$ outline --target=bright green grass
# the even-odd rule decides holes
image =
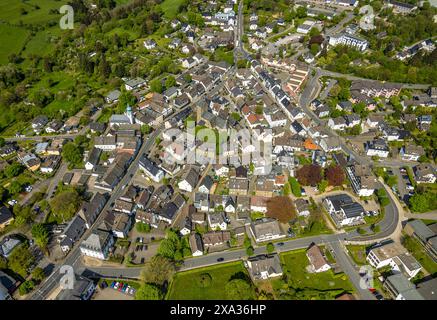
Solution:
[[[0,64],[8,64],[8,56],[14,53],[18,54],[20,52],[24,45],[28,36],[29,36],[29,32],[23,28],[13,26],[9,26],[5,24],[0,24]]]
[[[168,300],[179,300],[183,299],[190,300],[222,300],[226,299],[225,286],[233,275],[239,272],[243,272],[248,274],[241,261],[235,263],[231,263],[196,269],[188,271],[177,273],[171,283],[167,297]],[[204,273],[208,273],[211,276],[212,280],[210,284],[207,288],[202,288],[197,280],[199,276]]]
[[[30,40],[26,45],[23,51],[23,57],[27,57],[32,54],[41,56],[45,56],[49,54],[53,51],[54,47],[54,41],[51,41],[51,37],[59,34],[60,30],[57,26],[36,33]]]
[[[336,290],[353,291],[353,288],[346,275],[342,274],[335,275],[331,270],[319,273],[307,273],[306,268],[310,263],[306,255],[306,250],[298,250],[281,255],[281,260],[286,269],[289,273],[292,280],[293,287],[298,288],[307,288],[319,290]]]
[[[67,3],[67,1],[44,0],[28,0],[24,1],[14,0],[2,0],[0,3],[0,19],[5,20],[11,23],[15,24],[21,21],[25,24],[41,24],[46,22],[59,20],[60,17],[59,8],[63,5]],[[56,14],[49,14],[50,9],[56,9],[58,13]],[[21,8],[23,8],[28,12],[24,15],[21,14]],[[41,8],[39,9],[34,8],[37,4]]]
[[[354,261],[356,263],[359,265],[363,265],[367,263],[366,260],[366,246],[364,245],[348,245],[346,246],[350,254],[350,255]]]
[[[179,6],[181,4],[185,1],[183,0],[165,0],[161,3],[161,7],[163,11],[166,18],[171,19],[175,17],[177,15]]]
[[[406,236],[403,243],[404,247],[413,255],[426,271],[427,271],[435,277],[437,274],[437,265],[427,253],[424,248],[419,242],[418,240],[412,237],[410,237]]]

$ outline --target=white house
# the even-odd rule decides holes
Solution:
[[[225,215],[223,212],[219,212],[215,213],[209,213],[207,218],[210,229],[215,230],[219,229],[222,230],[226,230],[227,228],[226,216]]]
[[[98,229],[92,233],[88,238],[81,243],[80,248],[81,253],[84,255],[102,260],[106,260],[109,254],[109,250],[113,247],[114,243],[114,238],[111,232],[102,229]]]
[[[198,173],[195,169],[191,168],[191,169],[187,171],[180,181],[179,180],[178,186],[181,191],[192,192],[196,186],[198,182],[199,177]]]
[[[139,168],[152,180],[156,182],[160,182],[164,177],[164,171],[159,168],[151,161],[146,157],[144,156],[140,159],[139,164]]]
[[[389,154],[389,148],[385,141],[382,139],[376,139],[372,141],[368,141],[365,146],[367,156],[377,156],[383,158],[387,158]]]
[[[317,273],[328,271],[331,267],[324,256],[321,250],[317,245],[314,244],[310,246],[311,247],[307,250],[306,254],[310,262],[312,270]]]

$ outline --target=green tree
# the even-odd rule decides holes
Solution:
[[[20,193],[21,191],[22,193],[23,188],[22,184],[19,181],[15,180],[16,181],[12,181],[10,185],[8,186],[8,190],[10,194],[15,195]]]
[[[319,191],[320,192],[324,192],[326,189],[328,185],[329,184],[327,180],[323,179],[320,183],[318,183],[317,187]]]
[[[73,190],[66,190],[61,192],[54,197],[50,202],[50,207],[54,216],[58,222],[64,222],[68,221],[73,218],[73,217],[78,210],[80,206],[81,202],[81,198],[76,190],[72,189]]]
[[[30,267],[35,261],[34,256],[30,252],[27,245],[25,244],[18,247],[16,247],[8,258],[8,268],[10,269],[24,278],[28,275],[28,271]]]
[[[82,163],[83,159],[82,152],[81,148],[73,142],[69,142],[63,147],[62,154],[63,159],[72,167],[76,166]]]
[[[173,259],[175,259],[174,258],[176,247],[174,243],[174,242],[169,239],[163,239],[160,243],[158,250],[158,254],[166,258]]]
[[[176,80],[174,76],[171,76],[167,77],[167,78],[165,82],[165,86],[167,89],[176,85]]]
[[[48,243],[49,239],[49,234],[47,228],[41,223],[37,223],[32,226],[31,232],[36,244],[42,249],[45,249]]]
[[[289,181],[293,195],[297,197],[301,197],[302,196],[301,191],[301,186],[295,177],[290,177]]]
[[[135,298],[137,300],[162,300],[163,296],[162,291],[157,286],[150,284],[145,283],[136,291]]]
[[[44,280],[46,276],[43,269],[40,267],[36,267],[32,272],[32,280],[34,280],[38,283],[39,283]]]
[[[143,271],[141,275],[142,279],[145,283],[149,283],[154,284],[160,286],[164,284],[165,282],[169,282],[172,278],[175,272],[175,265],[173,261],[160,255],[155,255],[146,266]]]
[[[266,245],[266,249],[267,253],[271,253],[275,251],[275,248],[273,243],[269,243]]]
[[[251,246],[250,246],[246,248],[246,253],[248,256],[252,256],[254,253],[254,248]]]
[[[24,167],[20,164],[15,162],[15,163],[12,164],[8,166],[4,169],[4,173],[7,178],[10,178],[18,176],[20,174],[24,171]]]
[[[163,89],[162,83],[160,79],[155,79],[150,82],[150,90],[153,92],[162,93]]]
[[[233,279],[226,284],[225,289],[227,298],[233,300],[250,300],[254,299],[255,295],[254,289],[253,288],[250,283],[249,284],[246,280],[240,279]]]
[[[35,285],[34,281],[30,280],[27,280],[21,284],[18,289],[19,293],[21,296],[25,295],[29,293],[34,289]]]

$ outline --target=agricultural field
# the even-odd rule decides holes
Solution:
[[[24,0],[20,1],[14,0],[2,0],[0,3],[0,20],[5,20],[12,24],[17,24],[21,22],[24,24],[44,24],[52,21],[56,21],[60,18],[59,8],[66,3],[54,0]],[[56,10],[56,13],[51,10]]]
[[[237,262],[233,263],[224,264],[177,273],[174,277],[169,289],[167,297],[168,300],[176,300],[180,299],[191,300],[222,300],[227,299],[226,294],[225,286],[234,274],[243,272],[244,274],[248,273],[241,262]]]
[[[0,64],[7,64],[9,55],[13,54],[13,53],[17,54],[21,51],[27,40],[30,34],[30,32],[23,28],[15,26],[11,26],[0,22],[0,43],[9,45],[0,45]]]
[[[166,18],[171,19],[175,17],[177,15],[179,6],[186,0],[165,0],[161,3],[161,7],[163,11]]]

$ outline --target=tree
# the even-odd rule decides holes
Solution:
[[[409,200],[410,209],[414,212],[424,212],[434,210],[437,208],[437,200],[435,196],[436,195],[431,192],[423,192],[417,191]]]
[[[174,263],[170,259],[157,255],[150,260],[150,261],[145,268],[142,273],[142,280],[147,283],[155,284],[160,286],[167,282],[171,280],[175,272],[175,267]]]
[[[150,90],[153,92],[162,93],[163,89],[162,83],[160,79],[155,79],[150,82]]]
[[[320,49],[320,45],[316,43],[314,43],[310,45],[310,50],[311,54],[315,56],[319,51]]]
[[[73,218],[73,217],[78,210],[81,203],[81,199],[79,193],[74,189],[66,190],[61,192],[54,197],[50,202],[50,207],[54,216],[58,222],[64,222],[68,221]]]
[[[279,196],[268,199],[267,204],[267,211],[266,216],[276,219],[283,223],[287,223],[296,217],[295,209],[290,198],[286,196]]]
[[[322,180],[322,168],[318,165],[312,164],[308,164],[310,165],[305,165],[299,169],[296,173],[297,180],[298,180],[300,184],[308,186],[308,185],[315,186]]]
[[[35,260],[33,256],[30,252],[27,245],[25,244],[14,249],[10,256],[8,258],[8,268],[10,269],[24,278],[27,276],[29,268],[33,264]]]
[[[42,249],[45,249],[48,243],[49,239],[49,234],[47,228],[41,223],[37,223],[32,226],[31,232],[36,244]]]
[[[226,284],[225,289],[227,298],[231,300],[249,300],[254,299],[255,295],[254,289],[253,288],[250,283],[249,284],[246,280],[240,279],[233,279]]]
[[[295,177],[290,177],[289,181],[291,189],[292,192],[294,196],[299,197],[301,197],[301,186]]]
[[[273,243],[269,243],[266,245],[266,249],[267,253],[271,253],[275,251],[275,247],[274,247]]]
[[[21,284],[18,289],[20,295],[22,296],[27,294],[33,290],[35,286],[35,283],[31,280],[27,280]]]
[[[397,176],[391,176],[387,175],[384,180],[387,185],[391,187],[395,186],[398,182]]]
[[[20,164],[15,162],[15,163],[12,164],[8,166],[4,169],[4,173],[7,178],[10,178],[18,176],[20,174],[24,171],[24,167]]]
[[[23,190],[23,187],[20,182],[19,182],[15,180],[8,186],[8,190],[10,194],[15,195],[19,193]]]
[[[174,259],[175,251],[176,248],[174,243],[171,240],[167,239],[163,239],[160,243],[158,250],[158,254],[166,258],[173,259]]]
[[[63,147],[62,151],[62,155],[63,159],[67,162],[73,167],[79,165],[83,160],[82,151],[80,147],[74,143],[73,142],[69,142]]]
[[[328,181],[323,179],[319,184],[318,182],[317,188],[321,193],[325,192],[326,189],[329,183],[328,182]]]
[[[162,300],[163,296],[162,292],[157,286],[150,284],[146,283],[141,285],[141,286],[136,292],[135,296],[135,300]]]
[[[254,248],[251,246],[250,246],[246,248],[246,253],[248,256],[252,256],[254,253]]]
[[[176,85],[176,81],[174,76],[171,76],[167,77],[167,78],[165,82],[165,86],[167,89]]]
[[[341,186],[343,183],[345,179],[345,175],[343,170],[340,166],[336,165],[334,165],[327,168],[326,168],[325,172],[325,176],[328,181],[328,184],[332,186]]]
[[[38,283],[39,283],[44,280],[46,276],[43,269],[40,267],[38,267],[33,270],[31,276],[32,274],[32,280],[34,280]]]
[[[8,261],[2,256],[0,256],[0,270],[2,270],[7,269],[8,265]]]
[[[0,137],[0,147],[3,147],[5,144],[5,139],[2,137]]]

